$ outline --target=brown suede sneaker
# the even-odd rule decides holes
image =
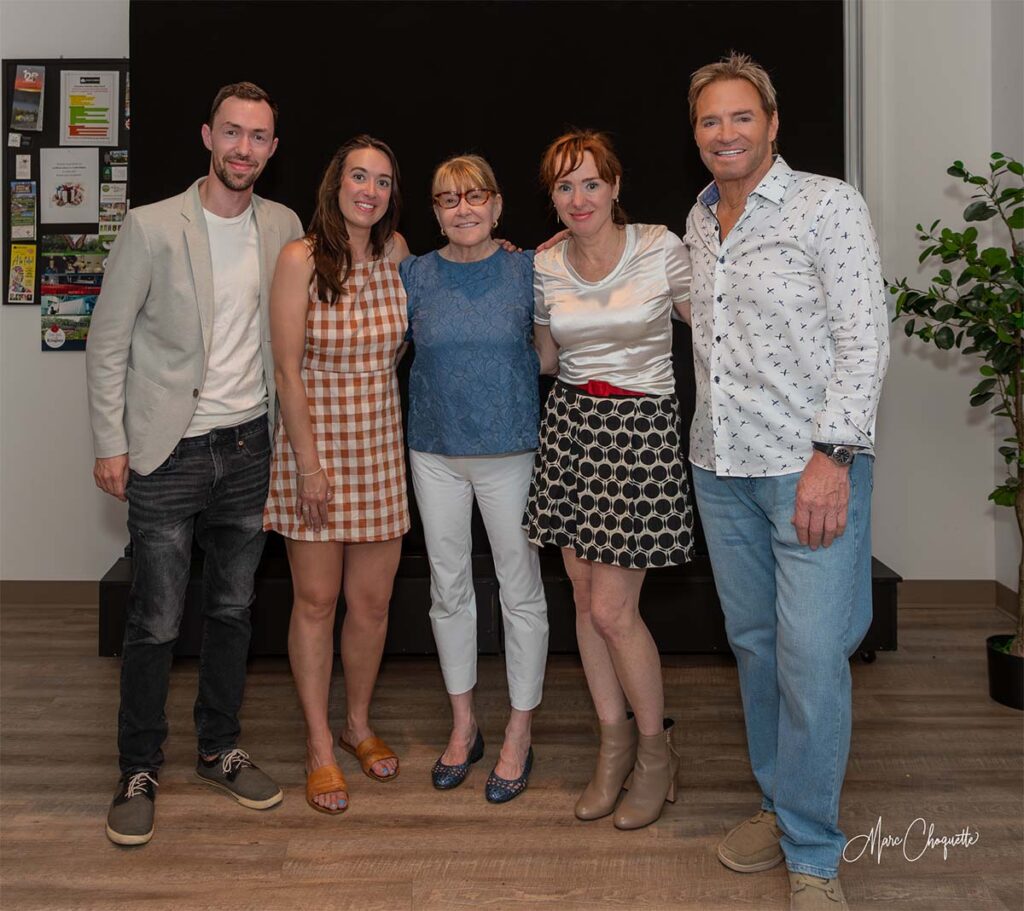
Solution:
[[[776,815],[772,812],[762,810],[749,819],[744,821],[730,830],[717,847],[717,858],[727,867],[740,873],[753,873],[770,869],[783,861],[784,856],[779,843],[782,835],[776,821]]]
[[[849,911],[849,907],[843,894],[838,878],[824,879],[811,875],[789,871],[791,892],[790,903],[790,911]]]

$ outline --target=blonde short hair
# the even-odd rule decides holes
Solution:
[[[451,189],[460,192],[470,189],[486,189],[497,195],[500,191],[493,170],[489,164],[483,157],[473,154],[466,154],[449,158],[436,167],[432,180],[432,195]]]
[[[776,92],[769,75],[763,67],[752,60],[751,56],[733,51],[718,62],[703,66],[692,74],[688,96],[691,128],[696,129],[697,101],[702,91],[713,82],[725,80],[743,79],[752,84],[760,96],[762,107],[769,119],[778,111]]]

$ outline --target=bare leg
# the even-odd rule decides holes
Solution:
[[[461,694],[449,694],[452,710],[453,723],[449,741],[440,761],[446,765],[458,765],[466,762],[476,736],[478,726],[475,714],[473,689]]]
[[[293,581],[294,599],[289,630],[289,658],[307,728],[307,772],[335,762],[334,746],[328,718],[328,702],[333,661],[333,628],[344,560],[344,545],[336,542],[303,542],[285,539]],[[321,795],[315,799],[317,803],[327,808],[345,805],[349,796],[343,791]]]
[[[531,726],[533,712],[514,709],[510,711],[509,720],[505,730],[505,737],[498,761],[494,768],[495,774],[507,780],[514,780],[523,773],[531,742]]]
[[[599,720],[603,724],[613,724],[623,721],[626,716],[626,699],[611,656],[604,639],[594,626],[592,611],[592,585],[593,569],[597,564],[577,558],[573,549],[563,548],[562,553],[567,572],[572,582],[576,612],[576,629],[578,645],[589,689]]]
[[[655,643],[639,612],[639,597],[646,571],[596,563],[592,567],[591,621],[593,628],[604,642],[613,663],[617,679],[636,716],[638,730],[641,735],[656,735],[663,731],[664,697],[660,657]]]
[[[346,693],[347,721],[341,733],[342,740],[354,747],[373,733],[369,723],[369,708],[378,673],[387,630],[389,603],[401,552],[401,538],[387,541],[346,545],[346,568],[344,580],[346,614],[341,633],[341,652]],[[395,774],[398,760],[390,759],[374,763],[373,772],[382,777]]]

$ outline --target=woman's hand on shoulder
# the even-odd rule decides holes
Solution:
[[[553,247],[568,237],[570,233],[567,228],[560,231],[548,239],[537,246],[536,251],[538,253],[544,252],[544,251]]]

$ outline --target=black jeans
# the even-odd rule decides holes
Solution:
[[[205,552],[202,598],[203,622],[198,691],[194,712],[199,751],[211,755],[236,746],[240,730],[238,715],[243,696],[251,630],[250,611],[254,595],[254,575],[263,550],[262,516],[269,485],[270,443],[266,416],[240,425],[181,440],[167,460],[148,476],[131,473],[128,484],[128,525],[133,546],[133,575],[124,640],[118,732],[119,761],[122,774],[156,770],[163,762],[162,744],[168,731],[165,709],[173,650],[179,632],[190,571],[193,534]]]

